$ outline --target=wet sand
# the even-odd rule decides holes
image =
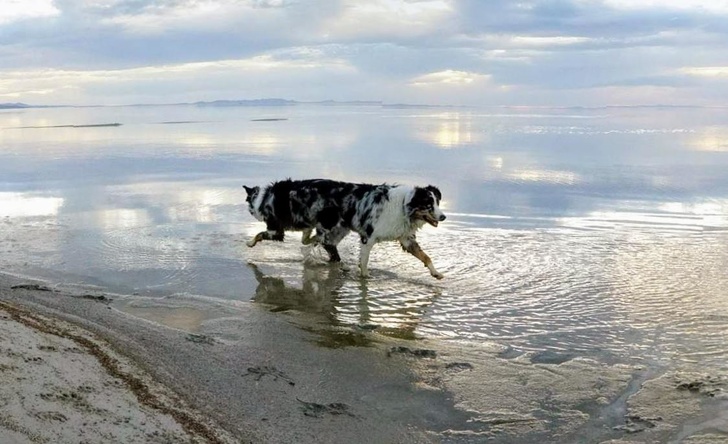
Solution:
[[[115,296],[58,291],[47,284],[16,287],[33,282],[0,275],[0,442],[47,442],[298,442],[406,443],[435,442],[472,443],[488,440],[501,443],[558,442],[632,443],[637,442],[674,442],[705,443],[728,442],[728,381],[725,376],[676,367],[666,369],[601,362],[557,354],[516,354],[497,344],[466,344],[457,342],[391,339],[372,331],[337,328],[295,310],[271,310],[263,304],[170,300],[143,301],[140,297],[110,304]],[[165,325],[140,318],[161,317],[166,312]]]

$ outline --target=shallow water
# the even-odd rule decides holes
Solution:
[[[536,360],[558,362],[578,355],[616,361],[685,362],[726,369],[728,360],[728,152],[728,121],[723,110],[671,109],[530,110],[308,106],[262,108],[166,107],[66,108],[0,111],[0,268],[13,273],[46,277],[57,282],[139,295],[139,306],[160,297],[184,299],[191,295],[268,304],[274,310],[296,309],[316,315],[322,323],[379,331],[399,338],[429,337],[503,344],[509,357],[532,351]],[[340,247],[349,272],[324,264],[322,251],[303,249],[295,232],[283,243],[266,243],[249,250],[243,243],[263,227],[246,212],[242,187],[284,178],[325,177],[352,181],[438,184],[448,219],[438,228],[424,227],[420,243],[447,279],[438,282],[393,243],[376,246],[371,259],[372,278],[364,282],[356,277],[357,240],[351,235]],[[112,123],[122,126],[85,126]]]

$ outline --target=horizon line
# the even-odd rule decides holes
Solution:
[[[592,106],[580,105],[530,105],[526,104],[508,105],[474,105],[390,103],[380,100],[349,100],[341,101],[330,99],[315,101],[301,101],[293,99],[271,98],[261,98],[257,99],[217,99],[206,101],[168,103],[140,103],[104,105],[100,104],[78,105],[70,104],[48,105],[30,104],[22,102],[0,102],[0,110],[9,109],[60,108],[128,107],[157,106],[241,106],[260,107],[273,106],[277,107],[303,105],[343,105],[376,106],[387,108],[403,107],[438,108],[458,108],[481,109],[491,108],[510,109],[587,109],[630,108],[690,108],[713,109],[726,109],[728,105],[671,104],[635,104],[631,105],[619,104],[596,105]]]

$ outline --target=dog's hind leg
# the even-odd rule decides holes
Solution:
[[[341,262],[341,259],[336,246],[334,245],[323,244],[323,247],[325,250],[329,255],[329,262],[335,263],[336,262]]]
[[[326,250],[330,257],[329,262],[342,262],[338,251],[337,246],[341,241],[349,232],[349,230],[340,226],[336,226],[328,230],[323,229],[316,231],[324,234],[323,235],[319,234],[317,237],[321,238],[324,249]]]
[[[259,233],[252,239],[246,243],[247,246],[252,248],[259,242],[263,240],[267,240],[282,241],[284,240],[284,231],[268,230]]]
[[[399,241],[403,249],[416,257],[423,262],[423,263],[429,270],[431,275],[437,279],[442,279],[444,276],[436,270],[430,258],[421,248],[417,242],[414,237],[408,237]]]

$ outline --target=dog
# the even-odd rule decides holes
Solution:
[[[302,180],[296,181],[288,179],[270,184],[264,188],[245,186],[249,211],[257,219],[266,223],[266,230],[257,234],[247,245],[252,247],[262,240],[284,241],[284,231],[293,230],[303,231],[302,243],[307,244],[321,244],[328,254],[331,262],[341,262],[336,245],[351,231],[359,235],[361,241],[359,263],[361,277],[369,277],[368,263],[371,250],[375,244],[384,241],[398,241],[403,249],[422,261],[434,278],[442,279],[443,275],[437,271],[430,258],[417,243],[416,232],[427,223],[435,227],[447,218],[438,207],[443,196],[437,187],[430,185],[424,187],[383,184],[377,185],[342,182],[325,179]],[[310,236],[315,228],[316,236]]]

